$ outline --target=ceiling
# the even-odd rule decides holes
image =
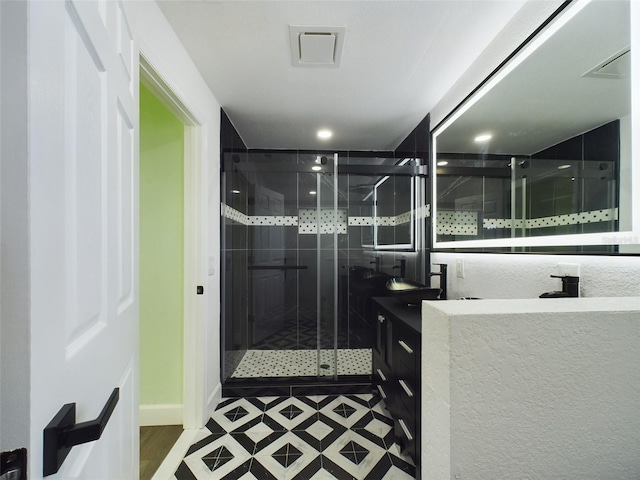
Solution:
[[[304,0],[290,1],[162,1],[158,4],[217,99],[223,107],[249,148],[347,150],[393,150],[431,110],[527,0],[317,1]],[[336,68],[294,67],[292,63],[288,25],[327,26],[345,27],[344,50],[340,66]],[[334,137],[323,141],[316,138],[316,131],[321,128],[331,129]]]

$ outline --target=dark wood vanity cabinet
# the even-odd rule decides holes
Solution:
[[[420,386],[421,370],[420,353],[421,345],[420,308],[400,305],[393,298],[376,298],[373,303],[373,311],[376,333],[373,352],[373,377],[375,387],[383,398],[388,409],[394,419],[394,432],[397,442],[413,459],[416,465],[416,478],[420,478]]]

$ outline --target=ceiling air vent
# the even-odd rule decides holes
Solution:
[[[331,67],[336,68],[340,66],[344,43],[345,27],[300,26],[289,25],[292,62],[295,67]]]
[[[629,76],[631,72],[630,52],[630,48],[628,47],[613,55],[606,60],[587,72],[583,76],[587,77],[610,78],[625,78]]]

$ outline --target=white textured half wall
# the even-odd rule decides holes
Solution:
[[[583,298],[579,299],[548,299],[423,302],[422,381],[422,454],[423,478],[473,480],[516,479],[538,480],[640,479],[640,416],[637,409],[640,404],[640,298]]]
[[[477,297],[485,299],[514,298],[536,298],[542,293],[550,291],[561,290],[561,280],[549,277],[557,274],[558,264],[576,264],[580,266],[580,295],[584,297],[609,297],[640,296],[640,256],[591,256],[504,254],[477,254],[431,253],[431,263],[446,263],[448,267],[448,298]],[[456,260],[464,261],[464,279],[456,276]]]

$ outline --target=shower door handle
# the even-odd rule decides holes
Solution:
[[[283,264],[279,265],[252,265],[248,267],[248,270],[297,270],[308,269],[308,265],[290,265]]]
[[[284,276],[286,281],[287,271],[290,270],[301,270],[308,269],[308,265],[294,265],[281,264],[277,265],[254,265],[248,266],[248,270],[280,270],[284,271]]]

